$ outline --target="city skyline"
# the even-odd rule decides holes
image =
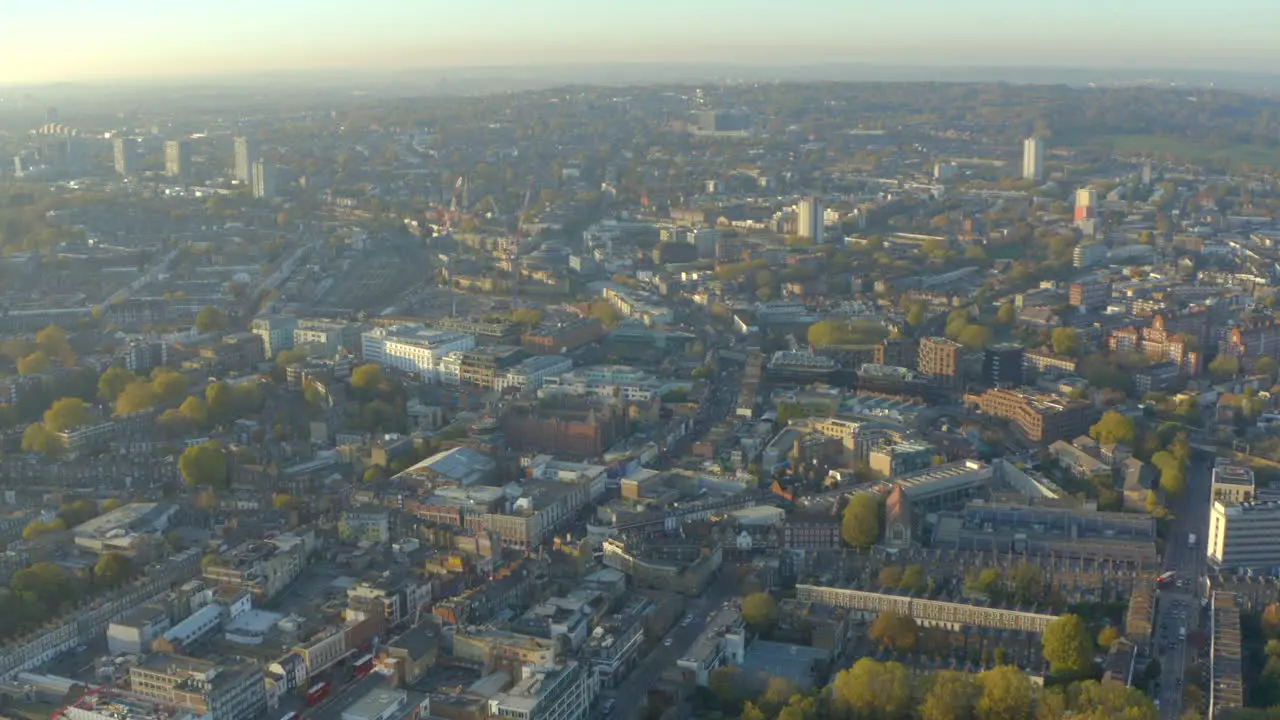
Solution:
[[[437,6],[393,0],[368,0],[355,18],[344,8],[283,0],[264,5],[232,0],[209,9],[138,0],[107,5],[61,0],[5,9],[11,27],[19,28],[0,51],[0,84],[32,84],[84,80],[172,78],[302,70],[378,71],[465,67],[571,65],[591,63],[732,63],[756,66],[849,63],[1015,67],[1147,67],[1155,69],[1250,71],[1280,59],[1265,33],[1280,17],[1280,4],[1258,0],[1241,0],[1230,15],[1208,15],[1186,0],[1133,0],[1118,4],[1092,0],[1056,5],[999,0],[977,0],[963,5],[937,0],[910,0],[889,6],[857,7],[825,0],[795,0],[782,9],[764,0],[622,3],[596,7],[564,0],[547,0],[534,4],[502,0],[478,0],[463,6]]]

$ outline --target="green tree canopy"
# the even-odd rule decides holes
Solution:
[[[778,602],[767,592],[758,592],[747,596],[742,603],[742,615],[745,622],[757,633],[769,631],[776,622],[778,615]]]
[[[116,587],[128,581],[133,576],[133,566],[132,561],[128,556],[115,552],[102,554],[94,569],[94,575],[98,583],[106,587]]]
[[[1055,354],[1073,357],[1079,354],[1079,344],[1077,332],[1074,328],[1060,327],[1053,330],[1050,337],[1053,350]]]
[[[869,493],[856,493],[851,498],[843,513],[841,530],[843,539],[850,545],[860,548],[870,547],[878,541],[880,533],[880,508],[878,499]]]
[[[979,693],[979,688],[970,674],[953,671],[944,671],[933,674],[929,679],[919,710],[921,720],[971,720]]]
[[[97,389],[97,399],[104,403],[114,403],[116,399],[128,385],[138,380],[137,376],[132,372],[118,365],[112,365],[105,370],[98,380]]]
[[[89,419],[88,407],[84,401],[78,398],[67,397],[55,401],[43,415],[43,422],[46,427],[55,432],[71,429],[86,424]]]
[[[1109,651],[1112,645],[1121,638],[1121,633],[1119,629],[1112,625],[1108,625],[1099,632],[1097,639],[1098,647],[1104,651]]]
[[[143,380],[138,380],[125,387],[124,391],[116,398],[115,411],[116,416],[125,416],[144,411],[154,407],[157,403],[157,396],[151,383]]]
[[[913,618],[892,612],[882,612],[871,625],[868,631],[868,637],[882,648],[891,649],[898,652],[909,652],[915,648],[918,638],[918,626]]]
[[[1263,375],[1268,377],[1275,381],[1280,366],[1275,359],[1268,356],[1263,356],[1256,361],[1254,368],[1254,372],[1259,375]]]
[[[65,361],[74,359],[65,330],[55,325],[50,325],[39,331],[35,337],[35,343],[40,352],[51,358],[59,358]]]
[[[1079,677],[1091,670],[1094,642],[1090,632],[1082,619],[1074,614],[1065,614],[1050,622],[1042,637],[1043,656],[1050,662],[1051,671],[1056,675],[1063,677]]]
[[[1124,444],[1132,446],[1136,437],[1136,426],[1133,420],[1120,412],[1110,410],[1103,414],[1100,420],[1090,428],[1089,435],[1099,443],[1104,445],[1113,444]]]
[[[209,420],[209,410],[208,403],[203,399],[194,395],[189,397],[178,407],[178,412],[193,424],[199,427],[205,427]]]
[[[206,333],[217,332],[225,330],[229,327],[229,320],[225,313],[211,304],[202,308],[197,314],[195,321],[195,329],[200,333]]]
[[[851,716],[859,718],[903,718],[912,709],[913,687],[911,673],[902,665],[896,662],[880,663],[868,658],[861,658],[849,669],[839,672],[831,684],[831,701],[834,709],[842,716]]]
[[[1219,380],[1230,378],[1240,373],[1240,362],[1238,358],[1232,355],[1222,354],[1209,363],[1208,370],[1212,377]]]
[[[997,322],[1003,325],[1011,325],[1016,321],[1017,313],[1015,306],[1011,303],[1004,303],[997,312]]]
[[[17,371],[21,375],[27,375],[45,373],[51,369],[51,364],[47,355],[41,351],[37,351],[19,359],[16,364]]]
[[[221,490],[226,488],[228,468],[226,455],[221,445],[213,440],[199,445],[188,447],[179,458],[179,468],[186,482],[193,487],[202,487]]]
[[[1016,667],[1005,665],[983,673],[979,676],[978,681],[981,690],[976,706],[976,713],[979,720],[1031,720],[1034,710],[1034,697],[1033,688],[1028,676]]]
[[[21,449],[25,452],[39,453],[49,457],[58,457],[66,450],[61,438],[42,423],[32,423],[25,429],[21,442]]]
[[[233,391],[225,382],[218,381],[206,386],[205,393],[206,404],[209,420],[216,424],[227,422],[234,418],[235,402]]]
[[[188,380],[185,375],[168,368],[161,367],[154,370],[151,377],[151,385],[157,403],[170,405],[178,403],[187,395],[188,387]]]
[[[376,391],[385,381],[385,375],[383,371],[377,364],[368,363],[356,367],[352,373],[350,383],[353,389],[368,393]]]

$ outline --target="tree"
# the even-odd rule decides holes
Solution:
[[[121,394],[117,397],[115,405],[115,415],[120,416],[125,416],[148,410],[156,405],[157,398],[151,383],[139,379],[127,386]]]
[[[133,566],[130,557],[115,552],[103,554],[94,568],[94,576],[98,583],[106,587],[115,587],[121,585],[133,576]]]
[[[608,328],[613,328],[620,324],[622,317],[614,307],[606,300],[599,300],[592,303],[589,307],[589,316],[599,320]]]
[[[50,325],[39,331],[35,337],[35,342],[38,349],[50,358],[60,358],[65,361],[69,359],[75,360],[68,342],[66,332],[58,326]]]
[[[1272,603],[1267,605],[1261,617],[1261,624],[1263,633],[1267,638],[1274,639],[1280,639],[1280,603]]]
[[[25,452],[39,453],[51,458],[60,456],[65,450],[64,444],[59,436],[50,430],[42,423],[32,423],[25,429],[21,443],[21,449]]]
[[[123,367],[116,365],[112,365],[100,376],[97,386],[97,399],[104,403],[113,403],[129,384],[138,380],[137,375]]]
[[[734,687],[737,675],[740,671],[735,667],[729,666],[715,668],[708,673],[707,687],[722,705],[729,705],[734,700],[735,692]]]
[[[1091,668],[1094,643],[1086,625],[1079,616],[1072,614],[1064,614],[1048,624],[1042,638],[1043,655],[1050,663],[1052,673],[1059,676],[1076,677],[1083,675]]]
[[[100,512],[97,504],[92,501],[82,499],[61,505],[57,516],[65,522],[68,527],[75,527],[97,516]]]
[[[971,350],[976,350],[984,348],[991,342],[993,335],[992,330],[984,325],[974,324],[967,324],[959,333],[956,339],[960,344]]]
[[[878,499],[868,493],[857,493],[852,496],[844,511],[841,528],[844,541],[850,545],[860,548],[870,547],[878,541],[880,533],[880,509]]]
[[[1208,370],[1213,378],[1219,380],[1225,379],[1236,376],[1240,371],[1240,363],[1238,358],[1231,355],[1223,354],[1217,356],[1208,366]]]
[[[198,312],[195,321],[195,328],[200,334],[218,332],[226,329],[229,325],[229,321],[226,315],[219,309],[211,305],[207,305]]]
[[[881,569],[878,575],[877,580],[880,586],[884,588],[896,588],[902,583],[903,577],[903,567],[895,565],[888,565]]]
[[[1101,630],[1097,637],[1097,643],[1100,648],[1105,651],[1109,651],[1113,644],[1120,639],[1121,634],[1118,628],[1112,625],[1108,625]]]
[[[233,392],[226,383],[220,381],[207,385],[205,392],[205,397],[207,410],[210,421],[216,424],[228,421],[232,418],[235,408]]]
[[[976,706],[976,715],[979,720],[1030,720],[1033,712],[1033,690],[1029,677],[1015,666],[1001,666],[979,675],[978,680],[981,690]]]
[[[797,694],[793,696],[779,714],[777,720],[817,720],[818,716],[817,700],[813,697]]]
[[[232,402],[235,414],[242,416],[253,413],[260,409],[264,400],[261,390],[256,383],[240,383],[231,388]]]
[[[772,714],[767,715],[758,706],[749,700],[744,704],[738,720],[767,720]]]
[[[276,355],[275,362],[277,369],[282,371],[286,369],[291,365],[305,362],[308,356],[307,349],[300,347],[284,350],[282,350]]]
[[[82,399],[69,397],[56,400],[43,415],[43,424],[53,432],[59,432],[84,425],[89,421],[88,407]]]
[[[48,371],[51,366],[48,356],[41,351],[37,351],[19,359],[16,364],[17,370],[20,375],[40,374]]]
[[[919,708],[920,720],[971,720],[980,689],[969,674],[953,671],[943,671],[935,673],[929,677],[929,683]]]
[[[187,448],[179,458],[179,468],[186,482],[193,487],[203,487],[218,490],[225,488],[227,481],[227,458],[221,445],[214,441],[209,441],[202,444]]]
[[[370,393],[376,391],[385,381],[385,375],[383,371],[378,365],[371,363],[366,363],[355,368],[352,373],[350,382],[352,389]]]
[[[1039,566],[1028,563],[1023,563],[1013,572],[1012,585],[1013,598],[1015,603],[1026,605],[1037,603],[1043,599],[1045,584],[1044,572]]]
[[[758,592],[747,596],[743,601],[741,610],[744,621],[757,633],[766,632],[776,623],[778,614],[778,605],[776,601],[768,592]]]
[[[1053,330],[1050,337],[1053,350],[1055,354],[1074,357],[1079,351],[1078,335],[1074,328],[1060,327]]]
[[[918,626],[914,619],[910,617],[891,612],[882,612],[872,624],[868,632],[868,637],[882,648],[889,648],[899,652],[907,652],[915,648],[918,637]]]
[[[193,424],[199,427],[203,427],[207,425],[210,413],[208,403],[203,399],[196,396],[190,396],[178,407],[178,412]]]
[[[28,540],[33,540],[45,534],[66,530],[67,526],[64,520],[60,518],[55,518],[48,522],[43,522],[38,520],[34,520],[24,527],[22,534],[23,539]]]
[[[1118,444],[1133,445],[1136,435],[1136,427],[1134,421],[1127,416],[1117,411],[1112,410],[1104,413],[1100,420],[1090,428],[1089,435],[1101,445]]]
[[[188,385],[188,380],[186,376],[168,368],[161,367],[154,370],[151,377],[151,386],[157,403],[164,404],[173,404],[178,402],[187,395]]]
[[[913,693],[911,674],[903,665],[895,662],[881,663],[868,658],[861,658],[851,668],[838,673],[831,685],[831,697],[834,708],[842,714],[862,718],[897,718],[905,716],[911,709]]]
[[[997,320],[1000,324],[1008,326],[1013,324],[1017,317],[1017,312],[1015,306],[1011,303],[1003,303],[997,312]]]
[[[911,304],[908,310],[906,319],[908,324],[913,328],[918,327],[924,323],[926,307],[923,302],[916,302]]]
[[[1256,361],[1254,368],[1256,374],[1265,376],[1271,378],[1273,382],[1275,381],[1280,365],[1276,360],[1268,356],[1263,356]]]
[[[765,692],[759,697],[759,706],[762,711],[772,715],[781,709],[796,692],[790,681],[782,677],[772,676],[767,681]]]
[[[122,503],[118,500],[114,498],[109,498],[101,503],[99,509],[99,514],[105,514],[121,507]]]
[[[924,567],[918,564],[913,564],[906,567],[898,586],[902,589],[917,594],[923,593],[928,587],[928,582]]]

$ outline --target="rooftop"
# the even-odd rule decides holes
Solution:
[[[496,463],[492,458],[468,447],[457,447],[436,454],[418,463],[403,472],[407,475],[431,473],[463,485],[477,484],[496,468]]]

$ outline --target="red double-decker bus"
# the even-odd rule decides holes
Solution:
[[[306,702],[307,706],[311,707],[316,705],[328,696],[329,692],[329,685],[325,682],[320,682],[309,688],[306,694]]]
[[[353,674],[356,679],[364,678],[373,670],[374,664],[374,657],[371,653],[363,656],[356,660],[353,665]]]

